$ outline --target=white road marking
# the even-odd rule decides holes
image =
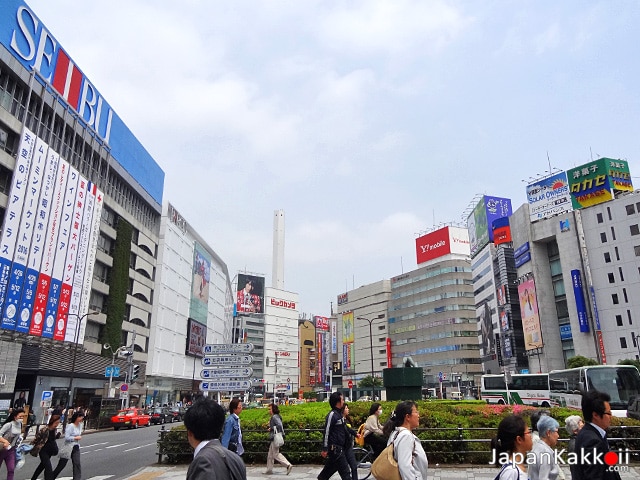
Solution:
[[[136,450],[138,449],[147,447],[151,446],[155,446],[158,444],[156,443],[150,443],[152,444],[143,445],[135,447],[128,449],[122,451],[125,452]]]

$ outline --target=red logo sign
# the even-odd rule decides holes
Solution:
[[[350,379],[348,382],[348,386],[350,389],[353,388],[353,383]]]
[[[445,255],[451,253],[450,236],[448,227],[443,228],[425,235],[416,239],[416,247],[417,265]]]

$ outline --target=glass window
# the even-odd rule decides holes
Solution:
[[[560,279],[553,282],[554,293],[556,297],[558,296],[562,296],[566,294],[563,280],[561,279]]]
[[[597,216],[597,222],[599,223],[603,223],[603,214],[601,213],[597,213],[596,218]]]
[[[616,315],[616,322],[617,326],[623,326],[623,324],[622,315]]]
[[[632,224],[634,225],[630,225],[630,232],[632,236],[634,236],[640,234],[640,228],[638,224]]]
[[[551,275],[553,276],[562,275],[562,269],[561,264],[559,259],[555,260],[550,261],[550,265]]]
[[[634,204],[630,204],[625,206],[627,215],[631,215],[635,213],[635,208]]]
[[[606,232],[602,232],[600,235],[601,241],[601,243],[606,243],[607,241]]]
[[[619,299],[617,294],[612,294],[612,303],[615,304],[619,304]]]
[[[609,283],[615,283],[615,281],[614,274],[610,272],[609,274],[608,272],[608,277]]]
[[[627,348],[627,342],[625,337],[620,337],[620,344],[621,348]]]
[[[611,257],[609,252],[604,252],[604,257],[605,263],[610,263],[611,261]]]

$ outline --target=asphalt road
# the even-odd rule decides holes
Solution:
[[[80,443],[82,474],[82,480],[118,480],[126,478],[139,469],[157,463],[157,442],[161,425],[153,425],[149,427],[141,427],[137,429],[105,430],[84,435]],[[39,458],[27,455],[26,463],[23,468],[15,472],[15,480],[26,480],[30,479],[39,462]],[[70,459],[65,468],[60,474],[58,479],[72,479],[72,464]],[[3,463],[0,472],[0,478],[6,477],[6,468]],[[165,428],[169,429],[182,423],[165,424]],[[57,465],[58,457],[52,457],[53,468]],[[62,446],[63,439],[59,439],[58,446]],[[44,473],[40,473],[39,479],[44,479]]]

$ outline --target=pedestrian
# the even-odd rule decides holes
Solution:
[[[66,428],[63,447],[59,452],[60,458],[57,466],[53,473],[53,477],[56,478],[66,465],[70,456],[73,469],[73,480],[81,480],[82,476],[81,472],[80,453],[80,447],[79,443],[82,437],[82,423],[84,419],[84,415],[82,411],[77,411],[72,415],[70,422]]]
[[[530,480],[554,480],[565,477],[560,475],[560,468],[556,460],[556,454],[555,450],[559,437],[559,424],[554,418],[545,415],[540,417],[537,425],[539,436],[539,441],[533,445],[531,452],[535,458],[534,462],[530,464],[528,473]]]
[[[621,480],[618,471],[610,471],[609,466],[604,462],[595,461],[596,458],[603,458],[610,450],[606,434],[611,422],[612,413],[610,402],[611,398],[608,393],[595,390],[591,390],[582,394],[582,411],[585,424],[577,435],[575,446],[576,457],[579,461],[588,460],[571,466],[572,480]]]
[[[358,480],[358,472],[357,468],[358,464],[355,458],[354,448],[354,438],[360,435],[352,428],[352,421],[349,415],[349,408],[347,403],[345,402],[343,406],[343,416],[345,423],[345,428],[347,432],[345,450],[345,454],[350,467],[352,480]]]
[[[184,414],[184,425],[187,431],[187,438],[190,445],[194,450],[194,457],[187,471],[186,480],[246,480],[246,467],[240,457],[225,450],[218,439],[225,421],[224,409],[218,403],[211,399],[204,397],[193,402],[192,406]]]
[[[567,452],[571,453],[575,452],[575,443],[577,435],[584,425],[584,421],[582,419],[579,415],[571,415],[565,419],[565,426],[566,430],[569,435],[569,440],[567,448]]]
[[[273,472],[274,461],[277,461],[286,467],[286,474],[289,475],[293,467],[283,454],[279,452],[280,446],[277,446],[274,440],[274,430],[280,433],[284,436],[285,435],[284,431],[283,422],[279,412],[279,406],[272,402],[269,406],[269,413],[271,417],[269,423],[269,428],[270,444],[267,459],[266,474],[272,474]]]
[[[229,404],[229,414],[224,424],[224,429],[221,442],[224,447],[231,451],[236,453],[240,456],[245,452],[242,444],[242,435],[239,416],[243,408],[242,402],[238,397],[234,397]]]
[[[509,415],[500,422],[498,429],[497,436],[492,439],[491,444],[493,452],[492,463],[502,466],[501,470],[496,479],[503,480],[528,480],[526,461],[527,452],[531,450],[533,445],[532,430],[528,428],[524,419],[518,415]]]
[[[40,450],[39,454],[40,462],[36,468],[30,480],[36,480],[40,474],[44,469],[44,480],[51,480],[55,479],[51,462],[51,457],[58,455],[59,450],[56,441],[56,432],[57,428],[60,423],[60,415],[52,415],[47,423],[48,424],[41,429],[46,431],[47,439],[45,443]],[[66,459],[64,463],[66,466]],[[59,459],[59,464],[61,460]]]
[[[325,418],[325,422],[321,456],[326,459],[325,465],[317,477],[318,480],[328,480],[337,470],[342,480],[351,480],[351,469],[345,454],[345,449],[347,442],[347,432],[345,426],[342,409],[344,402],[342,394],[338,392],[333,392],[329,397],[329,403],[331,410]]]
[[[403,401],[398,404],[383,428],[383,432],[388,438],[388,445],[393,443],[394,447],[394,456],[398,464],[401,480],[427,480],[428,464],[428,460],[420,440],[413,432],[419,425],[420,418],[416,403],[412,401]]]
[[[374,454],[374,458],[378,456],[386,446],[388,440],[384,437],[383,428],[379,420],[379,417],[382,412],[382,407],[380,403],[373,403],[370,408],[368,417],[365,423],[364,436],[364,442],[372,447]]]
[[[543,409],[539,409],[534,411],[530,418],[531,423],[532,437],[533,444],[536,444],[540,439],[539,433],[538,431],[537,424],[541,417],[545,416],[549,416],[550,414],[549,410]]]
[[[0,466],[4,461],[7,466],[7,480],[13,480],[13,476],[16,468],[16,451],[15,447],[22,439],[22,422],[24,419],[24,409],[20,408],[14,408],[9,415],[0,429],[0,443],[3,447],[0,451]]]

